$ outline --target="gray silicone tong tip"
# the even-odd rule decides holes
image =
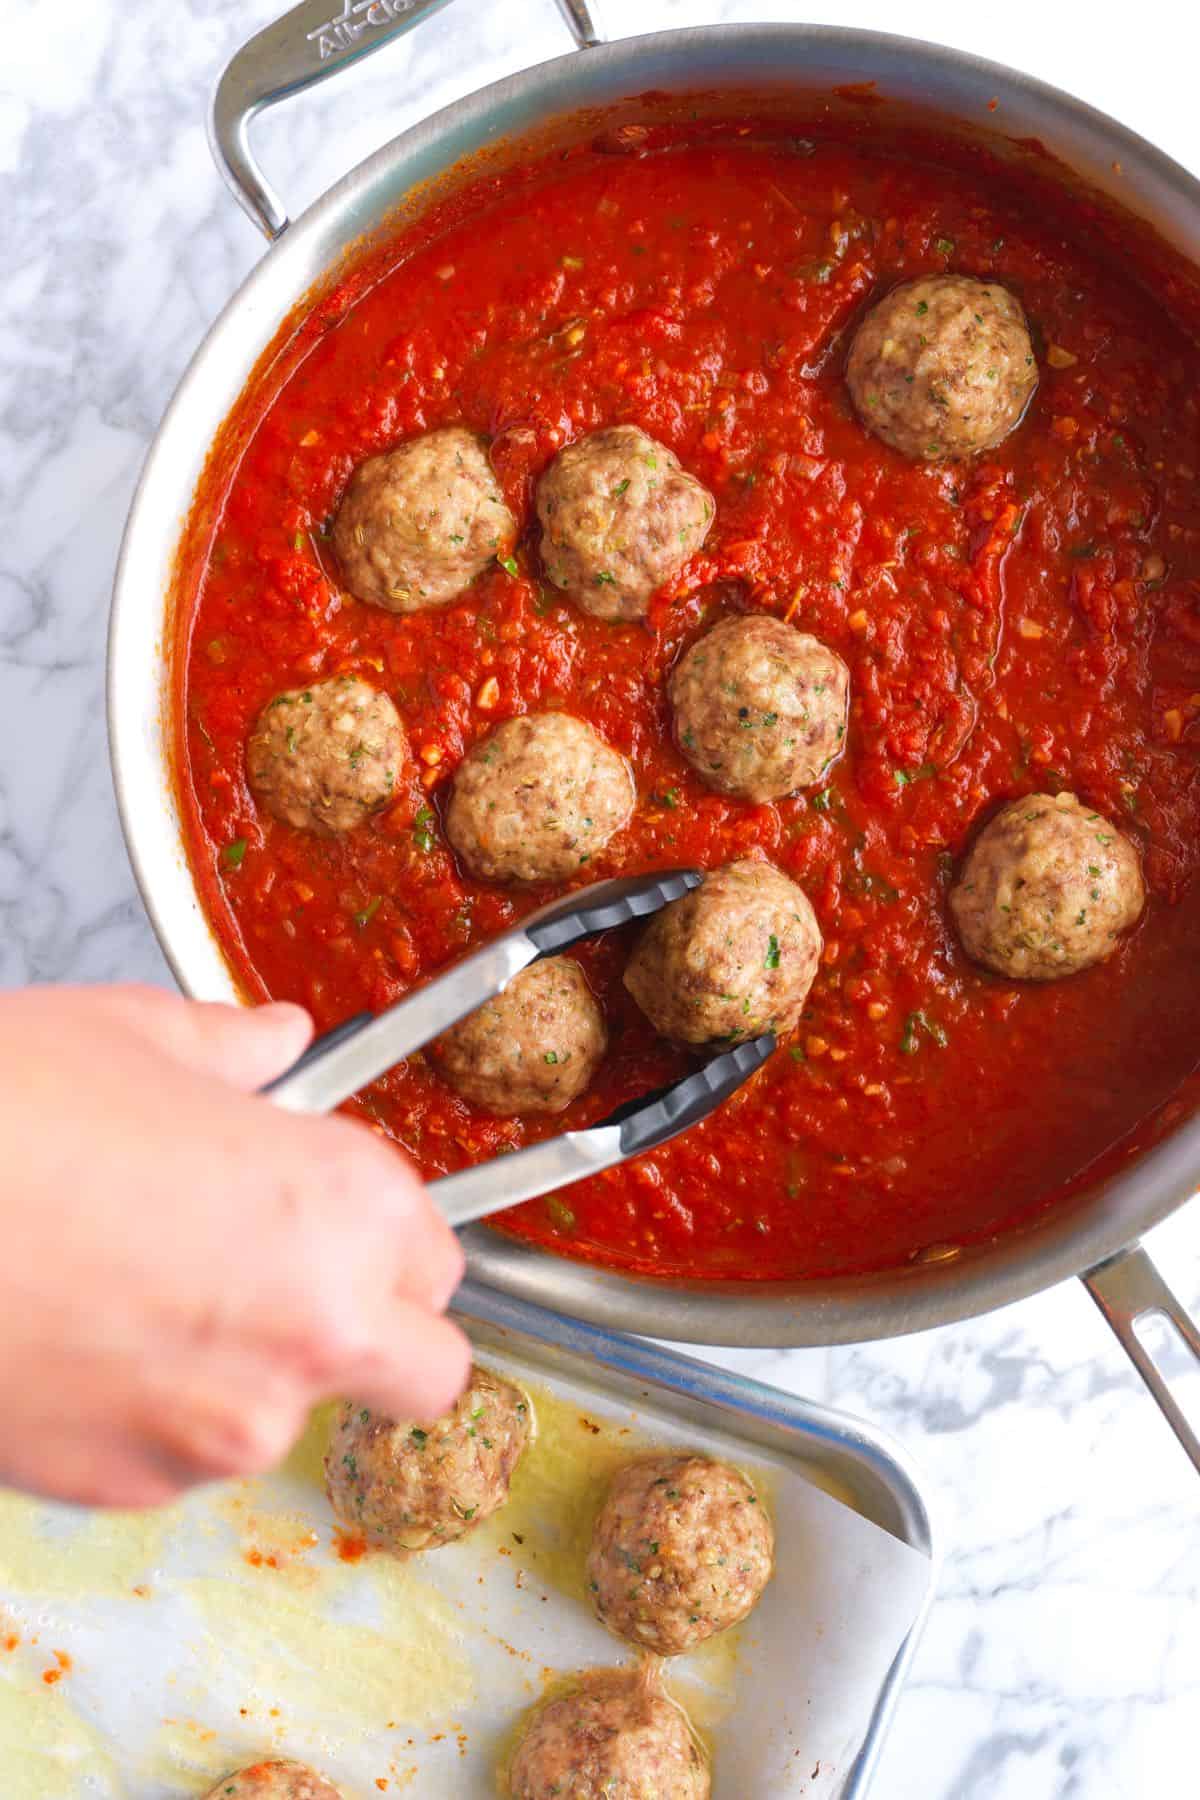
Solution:
[[[702,1120],[724,1103],[776,1050],[776,1037],[770,1031],[719,1053],[697,1071],[668,1086],[638,1097],[613,1111],[599,1126],[620,1126],[622,1157],[631,1157],[660,1146]]]
[[[721,1051],[704,1066],[671,1085],[628,1102],[593,1127],[557,1136],[433,1182],[430,1190],[445,1219],[458,1227],[593,1175],[660,1146],[710,1115],[768,1060],[776,1048],[775,1033],[768,1031],[755,1039]]]
[[[616,928],[657,911],[701,884],[702,872],[686,868],[603,882],[550,903],[522,923],[521,929],[536,946],[541,956],[552,955],[587,937]]]

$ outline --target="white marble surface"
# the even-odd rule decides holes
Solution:
[[[223,57],[274,9],[258,0],[55,0],[55,5],[4,7],[0,69],[0,497],[0,982],[166,976],[125,863],[107,776],[101,669],[109,586],[121,525],[146,443],[191,349],[262,247],[214,176],[202,128],[207,89]],[[940,1514],[947,1554],[940,1595],[878,1779],[880,1800],[1128,1800],[1195,1789],[1195,1711],[1200,1699],[1200,1486],[1082,1289],[1074,1284],[985,1320],[888,1345],[731,1358],[762,1377],[862,1413],[892,1429],[925,1471]],[[850,0],[809,9],[810,15],[936,37],[1021,65],[1082,94],[1200,167],[1194,96],[1197,27],[1173,0],[1144,0],[1136,11],[1014,0],[999,8]],[[458,0],[410,40],[261,124],[262,155],[294,209],[395,131],[452,97],[566,46],[551,0]],[[685,4],[683,0],[607,0],[612,34],[705,18],[797,16],[789,4]],[[1200,1208],[1155,1233],[1152,1246],[1179,1292],[1200,1309]]]

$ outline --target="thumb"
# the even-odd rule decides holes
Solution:
[[[178,1039],[175,1050],[178,1059],[199,1072],[211,1074],[240,1089],[253,1091],[288,1068],[308,1046],[314,1034],[312,1018],[301,1006],[279,1001],[251,1007],[186,1002],[185,1021],[177,1025]]]
[[[338,1373],[330,1384],[338,1393],[350,1394],[398,1420],[432,1421],[449,1411],[468,1383],[472,1358],[470,1342],[454,1322],[431,1313],[411,1301],[395,1300],[381,1321],[370,1349]]]
[[[254,1090],[285,1070],[305,1049],[313,1037],[313,1021],[302,1007],[283,1001],[249,1007],[190,1001],[161,989],[110,989],[106,997],[111,1011],[115,1009],[129,1026],[175,1062],[244,1090]]]

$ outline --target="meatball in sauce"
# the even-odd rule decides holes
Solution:
[[[680,1654],[744,1619],[756,1605],[773,1573],[774,1535],[770,1520],[747,1478],[731,1466],[702,1455],[663,1454],[630,1464],[616,1475],[596,1524],[587,1562],[588,1585],[598,1617],[618,1638],[666,1657]]]
[[[541,554],[547,577],[583,610],[610,621],[642,618],[655,591],[678,573],[706,539],[715,510],[711,493],[684,469],[673,452],[631,424],[594,432],[561,451],[541,478],[537,491],[537,511],[543,528]]]
[[[277,819],[296,828],[329,837],[350,831],[390,801],[409,750],[393,701],[357,677],[344,676],[278,695],[261,713],[246,749],[248,782],[258,801]]]
[[[635,798],[633,775],[627,762],[584,723],[568,714],[548,713],[514,717],[472,748],[456,772],[446,818],[447,835],[469,873],[486,880],[527,883],[568,878],[585,868],[632,816]]]
[[[601,1011],[578,964],[567,956],[542,959],[516,976],[505,990],[442,1036],[430,1053],[435,1065],[454,1089],[483,1110],[497,1116],[560,1112],[587,1088],[607,1049],[607,1035]]]
[[[995,973],[1019,980],[1047,981],[1074,974],[1112,956],[1122,935],[1138,920],[1145,902],[1145,889],[1137,851],[1117,827],[1069,793],[1039,794],[1008,803],[989,822],[972,845],[948,900],[966,954]]]
[[[711,1784],[707,1762],[681,1710],[657,1688],[651,1676],[628,1671],[608,1670],[587,1673],[572,1692],[551,1699],[535,1710],[512,1756],[505,1785],[510,1800],[666,1800],[709,1800]]]
[[[860,418],[874,434],[906,456],[918,460],[952,459],[995,448],[1018,424],[1038,383],[1038,370],[1028,326],[1020,301],[1000,284],[952,274],[917,279],[894,289],[865,316],[855,335],[847,364],[847,383]]]
[[[758,802],[781,798],[820,780],[843,747],[848,709],[849,673],[841,659],[817,639],[772,616],[753,614],[723,619],[688,649],[672,673],[669,690],[677,745],[705,783],[716,791]]]
[[[811,904],[798,886],[766,862],[745,859],[708,874],[701,886],[659,911],[639,940],[626,968],[623,983],[661,1035],[689,1045],[734,1044],[771,1029],[781,1036],[796,1025],[817,970],[823,942]]]
[[[467,1387],[450,1413],[432,1422],[397,1421],[360,1404],[346,1401],[339,1409],[325,1460],[327,1490],[336,1518],[347,1529],[394,1553],[415,1552],[458,1540],[507,1501],[512,1475],[531,1437],[529,1401],[516,1385],[476,1364]]]
[[[510,553],[518,530],[496,481],[483,441],[462,427],[446,427],[410,440],[391,452],[367,460],[354,471],[333,524],[332,540],[345,585],[357,598],[399,615],[445,605],[457,598],[493,559]]]

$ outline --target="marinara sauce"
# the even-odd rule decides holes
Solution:
[[[1200,920],[1192,879],[1200,852],[1200,359],[1160,296],[1135,284],[1085,223],[1067,232],[983,162],[877,150],[857,136],[794,139],[744,120],[718,128],[624,133],[476,185],[429,230],[402,235],[299,318],[206,477],[181,583],[180,768],[196,877],[232,966],[250,994],[300,1000],[323,1026],[388,1003],[549,897],[467,880],[445,843],[440,809],[465,748],[511,714],[552,707],[578,714],[633,763],[640,797],[634,818],[585,876],[763,855],[804,886],[825,933],[824,961],[798,1032],[719,1115],[656,1154],[513,1213],[502,1228],[572,1254],[662,1274],[757,1278],[878,1269],[990,1237],[1058,1200],[1104,1155],[1157,1127],[1199,1060]],[[1107,964],[1059,983],[1020,986],[969,965],[949,928],[944,893],[971,830],[1006,797],[1066,787],[1120,825],[1140,848],[1151,899],[1140,925]],[[1020,297],[1034,328],[1041,382],[1025,420],[997,452],[959,464],[914,465],[870,437],[851,411],[843,375],[848,340],[866,305],[897,281],[948,269],[1004,282]],[[853,701],[845,752],[821,788],[773,804],[751,805],[708,792],[672,747],[663,680],[682,648],[725,611],[765,609],[817,635],[850,665]],[[642,624],[607,624],[575,610],[541,577],[532,496],[535,480],[561,446],[594,428],[627,420],[667,443],[717,497],[712,535]],[[484,432],[523,542],[448,609],[396,618],[342,592],[325,533],[358,461],[446,422]],[[396,700],[414,758],[388,810],[339,840],[303,835],[258,812],[245,783],[244,744],[260,709],[279,691],[350,670]],[[619,934],[579,952],[610,1021],[612,1051],[591,1090],[556,1121],[495,1120],[461,1101],[419,1056],[389,1073],[359,1104],[431,1176],[587,1121],[688,1066],[638,1014],[619,982],[630,939]]]

